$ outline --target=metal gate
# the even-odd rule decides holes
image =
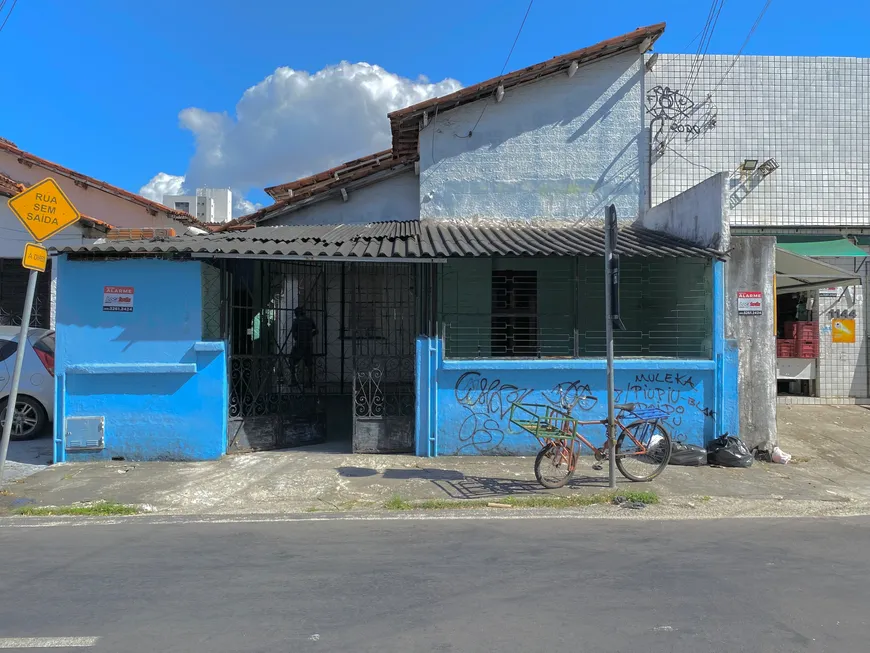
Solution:
[[[354,452],[411,452],[414,445],[415,368],[416,296],[415,286],[416,272],[412,264],[371,264],[355,264],[351,281],[352,285],[351,320],[353,335],[353,388],[354,410],[353,446]]]
[[[346,316],[341,301],[341,287],[345,272],[342,264],[248,260],[224,261],[226,291],[224,295],[227,317],[224,321],[225,336],[229,345],[229,400],[228,451],[267,449],[300,446],[325,441],[327,432],[327,417],[332,403],[345,394],[349,403],[351,383],[342,335]],[[315,327],[308,330],[309,342],[300,350],[293,335],[293,323],[303,319]]]
[[[415,298],[413,265],[385,264],[252,260],[228,260],[220,263],[221,329],[228,344],[229,390],[228,452],[301,446],[330,440],[353,440],[353,451],[412,451],[413,443]]]

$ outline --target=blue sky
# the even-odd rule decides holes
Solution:
[[[6,91],[0,112],[0,134],[29,151],[136,192],[159,172],[188,176],[188,182],[234,186],[254,201],[265,201],[259,186],[288,180],[388,145],[385,113],[399,103],[457,87],[497,76],[527,7],[527,0],[444,0],[438,3],[259,0],[244,2],[224,0],[20,0],[0,36],[0,57],[6,64]],[[508,69],[515,69],[656,22],[667,21],[667,31],[655,48],[661,52],[684,52],[703,26],[710,4],[699,0],[624,0],[599,3],[570,0],[535,0]],[[760,54],[870,57],[870,1],[842,0],[821,5],[807,0],[774,0],[745,53]],[[727,0],[711,42],[710,53],[736,53],[765,0]],[[334,68],[340,61],[365,62],[381,68]],[[246,90],[257,85],[259,89],[240,104]],[[293,70],[266,79],[281,66]],[[420,84],[421,74],[430,81],[438,86]],[[173,176],[166,187],[182,183]]]

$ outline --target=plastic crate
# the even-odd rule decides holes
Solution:
[[[776,354],[778,358],[791,358],[795,357],[796,343],[794,339],[788,339],[782,338],[776,340]]]
[[[817,321],[807,321],[803,322],[786,322],[784,326],[784,339],[792,339],[800,341],[811,341],[818,340],[819,334]]]
[[[797,328],[796,339],[800,341],[817,341],[819,338],[818,322],[812,321],[814,322],[801,322],[797,323]]]
[[[812,342],[802,341],[796,343],[796,353],[798,358],[817,358],[819,355],[819,345],[818,341]]]

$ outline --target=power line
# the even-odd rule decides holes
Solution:
[[[504,74],[516,45],[521,34],[533,4],[534,0],[530,0],[526,11],[505,61],[499,75],[500,78]],[[488,106],[489,98],[487,98],[480,114],[471,130],[469,130],[468,136],[460,137],[461,138],[467,138],[471,136],[481,120]]]
[[[9,19],[16,5],[18,0],[14,0],[5,18],[0,26],[0,31],[1,33]],[[0,10],[2,10],[2,5],[0,5]],[[5,0],[4,0],[3,5],[5,5]]]
[[[721,12],[726,0],[711,0],[709,11],[703,28],[690,43],[689,46],[700,38],[697,49],[691,63],[689,73],[683,86],[683,95],[689,97],[696,82],[706,55]],[[671,132],[664,135],[661,147],[667,147],[676,137],[676,133]]]
[[[506,59],[500,73],[500,76],[504,74],[505,69],[506,69],[516,45],[523,29],[533,4],[534,0],[530,0],[530,1],[522,21]]]
[[[765,4],[746,37],[741,47],[729,67],[723,75],[723,76],[711,92],[710,95],[716,92],[734,67],[751,39],[772,2],[772,0],[766,0]]]
[[[703,28],[701,32],[701,37],[694,57],[691,63],[688,78],[687,76],[685,87],[688,87],[695,73],[696,65],[700,59],[707,33],[712,22],[715,11],[716,4],[719,0],[711,0],[710,8]]]
[[[766,0],[759,14],[748,33],[742,45],[735,56],[730,65],[714,88],[707,96],[706,100],[711,100],[713,96],[733,69],[742,54],[747,46],[772,2],[772,0]],[[659,171],[653,177],[653,181],[669,170],[675,162],[673,159],[669,164]],[[670,152],[686,160],[694,165],[698,165],[688,159],[675,149],[671,149]]]
[[[689,96],[697,81],[712,39],[720,15],[726,0],[721,0],[718,6],[715,17],[713,21],[706,40],[700,60],[698,64],[694,79],[692,81],[691,87],[687,90],[686,95]]]

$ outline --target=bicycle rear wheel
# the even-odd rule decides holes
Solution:
[[[554,441],[547,444],[540,450],[535,459],[534,469],[536,478],[540,484],[549,489],[554,489],[562,487],[573,477],[575,470],[573,446],[570,442],[562,441]]]
[[[627,426],[620,434],[616,443],[615,458],[616,466],[623,475],[631,481],[640,482],[650,481],[660,474],[668,464],[671,453],[671,440],[668,433],[660,423],[653,424],[646,422],[636,422]]]

